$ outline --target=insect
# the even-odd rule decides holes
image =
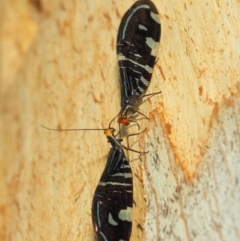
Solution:
[[[113,129],[105,129],[105,135],[107,136],[108,140],[112,146],[108,158],[107,163],[94,194],[92,205],[92,218],[94,229],[98,238],[98,241],[127,241],[130,239],[132,226],[132,217],[133,195],[133,186],[132,171],[123,149],[120,143],[113,135]]]
[[[118,122],[124,125],[129,125],[131,121],[131,116],[136,112],[146,117],[146,116],[138,111],[138,106],[140,105],[150,83],[151,78],[160,40],[161,28],[159,14],[154,4],[149,0],[141,0],[134,3],[131,8],[127,11],[123,17],[118,31],[117,42],[117,51],[121,83],[121,109],[118,115]]]

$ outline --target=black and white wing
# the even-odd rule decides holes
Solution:
[[[119,29],[117,39],[117,51],[121,82],[121,107],[129,103],[133,105],[140,100],[141,96],[145,93],[149,85],[151,78],[160,40],[161,28],[159,14],[154,4],[149,0],[140,0],[133,4],[131,8],[126,12],[122,19]]]
[[[92,205],[92,217],[94,228],[98,238],[98,241],[128,241],[130,238],[132,226],[132,216],[133,194],[133,190],[132,171],[127,159],[123,150],[119,144],[114,145],[115,141],[114,139],[112,143],[111,139],[110,141],[113,146],[110,151],[107,163],[104,171],[101,177],[95,192]]]

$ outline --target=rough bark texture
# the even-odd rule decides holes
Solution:
[[[71,240],[91,241],[95,240],[91,221],[91,206],[92,196],[106,161],[110,146],[102,132],[52,132],[39,127],[43,125],[54,128],[97,128],[107,127],[110,121],[119,111],[120,99],[119,78],[115,43],[119,24],[124,13],[134,1],[113,1],[56,0],[52,1],[40,0],[0,0],[1,53],[0,108],[1,115],[0,124],[0,171],[0,240]],[[240,240],[240,76],[239,72],[240,60],[240,4],[238,0],[226,1],[164,1],[154,0],[161,16],[162,34],[158,59],[148,93],[161,90],[163,94],[155,96],[147,101],[140,107],[142,112],[149,115],[150,120],[139,121],[142,129],[147,128],[133,148],[150,152],[139,160],[138,155],[129,152],[129,157],[134,175],[134,199],[136,203],[133,215],[133,231],[131,240],[169,240],[192,240],[196,241],[209,240]],[[128,132],[136,132],[131,128]]]

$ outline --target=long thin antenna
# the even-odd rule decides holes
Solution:
[[[59,129],[49,128],[42,125],[39,125],[45,129],[52,131],[83,131],[87,130],[94,131],[99,130],[103,131],[101,130],[107,131],[105,130],[110,130],[112,134],[111,136],[114,138],[117,138],[115,137],[119,134],[115,135],[113,134],[115,130],[115,129],[109,126],[109,128],[105,128],[97,129],[93,128],[83,129]],[[149,152],[140,152],[125,146],[120,143],[122,139],[118,139],[117,142],[119,142],[120,145],[123,149],[132,151],[133,152],[141,154],[139,155],[143,155]],[[128,135],[131,136],[141,134],[141,133],[146,130],[144,129],[142,132],[134,134]],[[114,120],[116,118],[115,116]],[[128,140],[127,141],[128,143]]]
[[[91,130],[89,131],[93,130],[91,131],[102,130],[100,131],[105,130],[109,129],[108,128],[96,129],[87,128],[89,129],[59,129],[49,128],[42,125],[39,125],[42,127],[48,130],[55,131],[78,131]]]
[[[116,116],[110,121],[109,125],[109,129],[112,129],[111,125],[114,120],[118,117],[118,115]]]

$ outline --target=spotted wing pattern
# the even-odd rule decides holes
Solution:
[[[133,195],[133,190],[132,171],[124,152],[117,140],[112,136],[108,136],[108,139],[112,146],[108,158],[107,163],[94,194],[92,206],[92,218],[95,231],[99,241],[128,241],[130,238],[132,226],[132,217]]]
[[[141,0],[134,3],[132,7],[126,12],[122,19],[119,29],[117,39],[117,51],[121,82],[121,108],[129,104],[134,106],[141,98],[148,88],[151,78],[160,40],[161,28],[159,14],[154,4],[149,0]]]

